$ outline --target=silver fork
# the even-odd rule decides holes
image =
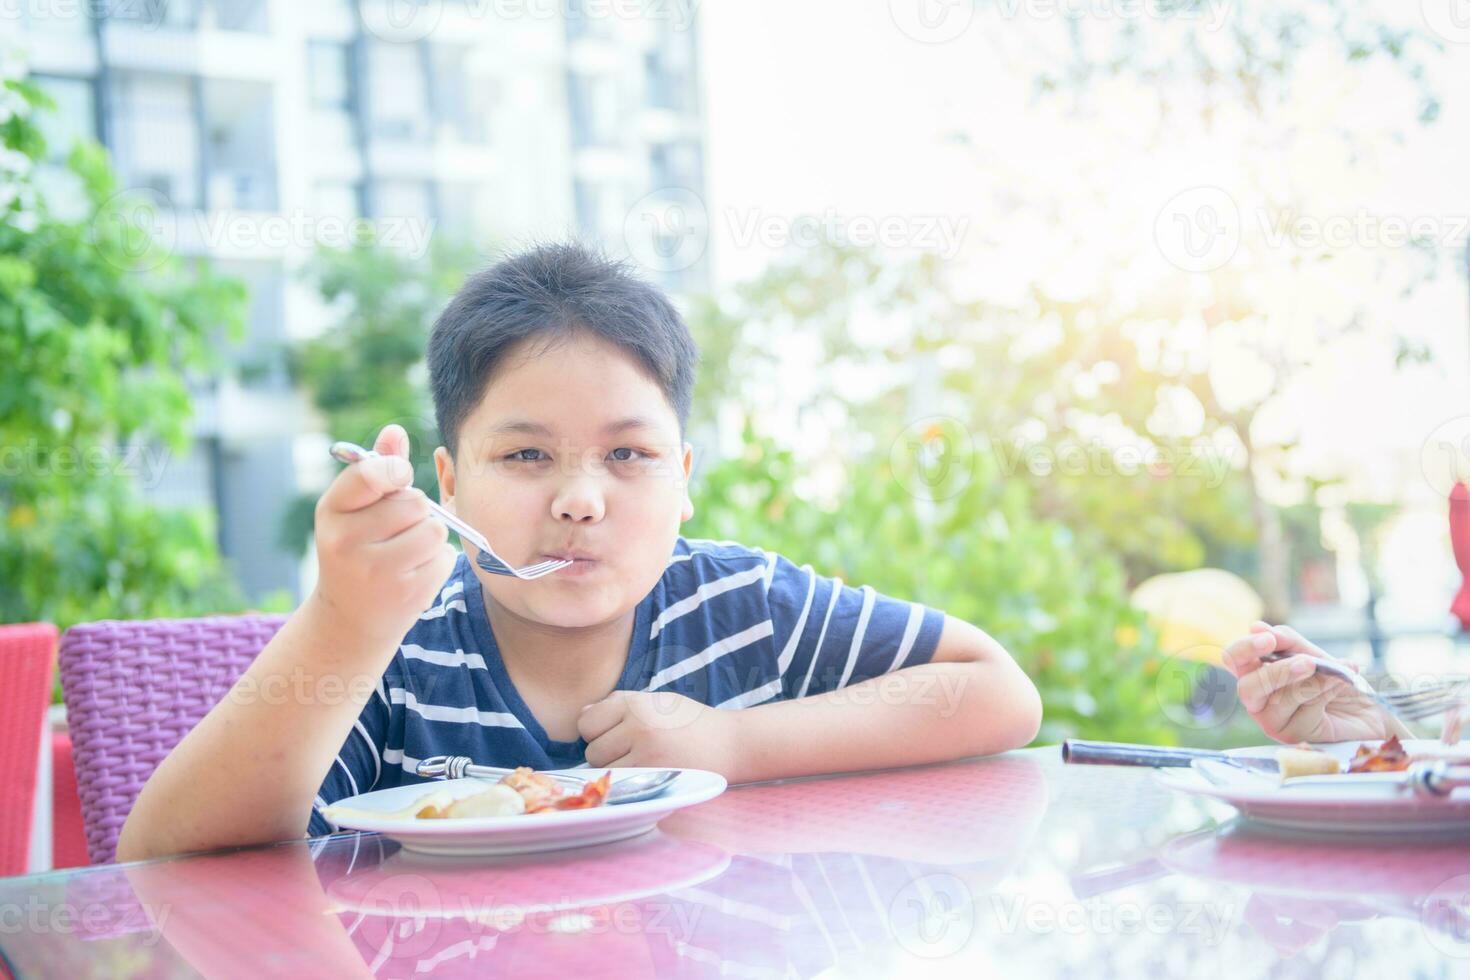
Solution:
[[[1470,682],[1470,678],[1458,678],[1440,681],[1414,690],[1379,692],[1361,675],[1340,662],[1311,655],[1278,651],[1260,657],[1261,663],[1274,663],[1292,656],[1307,656],[1315,662],[1317,673],[1326,673],[1344,680],[1358,691],[1378,704],[1395,717],[1404,722],[1423,720],[1443,713],[1460,702],[1461,692]]]
[[[428,504],[433,514],[444,524],[472,543],[478,550],[477,565],[488,573],[511,576],[525,580],[532,580],[552,573],[573,563],[564,559],[554,559],[517,568],[513,567],[498,556],[483,535],[451,512],[429,498]],[[350,442],[340,441],[331,444],[330,453],[337,460],[349,464],[380,455],[373,450],[369,450]]]
[[[638,802],[658,796],[665,792],[682,771],[665,769],[641,773],[621,779],[611,785],[604,803],[610,805]],[[512,769],[477,765],[467,756],[435,756],[419,761],[415,771],[419,776],[429,778],[457,779],[468,776],[482,778],[505,777],[516,770]],[[572,776],[550,773],[542,773],[564,786],[580,792],[591,781]]]

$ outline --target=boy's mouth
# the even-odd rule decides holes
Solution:
[[[557,571],[555,575],[575,574],[591,570],[599,564],[599,559],[588,553],[576,550],[561,550],[543,553],[541,559],[549,559],[568,560],[573,563]]]
[[[558,550],[544,553],[541,557],[550,559],[592,562],[598,560],[596,556],[590,553],[578,550]]]
[[[542,558],[561,558],[572,563],[553,572],[550,576],[580,576],[598,569],[602,564],[595,558],[585,557],[584,552],[578,551],[567,551],[559,552],[549,551],[541,555]]]

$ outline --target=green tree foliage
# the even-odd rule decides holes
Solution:
[[[310,394],[330,436],[370,447],[378,431],[390,422],[402,425],[409,434],[416,486],[437,499],[437,483],[432,455],[439,442],[424,365],[427,342],[434,317],[461,283],[473,260],[468,248],[438,244],[425,259],[413,260],[368,239],[344,249],[323,249],[307,272],[327,302],[340,313],[338,321],[320,335],[295,347],[291,355],[292,376]],[[304,552],[311,531],[317,492],[302,494],[289,508],[280,534],[283,546]]]
[[[120,193],[103,149],[91,143],[73,148],[66,168],[77,195],[62,215],[37,178],[47,154],[36,116],[51,108],[48,98],[27,83],[8,80],[0,91],[0,133],[5,155],[0,164],[0,454],[0,621],[48,620],[63,627],[86,620],[199,614],[240,608],[241,598],[220,564],[211,517],[203,512],[154,506],[140,494],[140,480],[155,473],[143,460],[169,460],[187,449],[191,404],[186,375],[209,365],[207,341],[223,331],[239,332],[245,306],[242,286],[161,254],[150,227],[137,221],[139,203]]]
[[[805,466],[794,454],[746,427],[742,451],[702,472],[695,498],[696,516],[684,529],[688,535],[740,541],[777,551],[822,573],[926,604],[983,627],[1011,651],[1039,688],[1046,711],[1038,742],[1053,742],[1070,735],[1165,743],[1175,741],[1164,699],[1184,693],[1156,683],[1161,657],[1142,616],[1127,603],[1122,566],[1061,522],[1037,517],[1031,488],[1023,481],[1003,480],[990,459],[982,455],[947,461],[942,457],[956,449],[950,433],[929,433],[938,450],[925,458],[922,438],[916,455],[875,454],[852,460],[849,475],[831,506],[819,506],[795,493]],[[956,493],[936,501],[937,490]]]

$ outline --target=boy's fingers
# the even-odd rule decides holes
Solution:
[[[401,574],[407,574],[435,557],[441,545],[446,544],[448,531],[439,521],[425,518],[386,540],[377,542],[371,546],[378,555],[382,556],[388,567]]]
[[[386,426],[379,432],[374,443],[374,450],[382,455],[394,455],[409,458],[410,440],[402,426],[395,423]]]
[[[596,739],[590,740],[586,752],[586,759],[590,767],[605,767],[614,760],[626,756],[632,750],[631,738],[625,729],[616,727]]]
[[[413,473],[411,464],[401,456],[389,455],[368,458],[347,466],[332,483],[322,497],[322,503],[330,509],[344,513],[359,510],[372,504],[387,495],[408,486],[411,482]]]
[[[1311,675],[1315,670],[1315,663],[1304,656],[1262,665],[1239,678],[1237,686],[1237,694],[1242,704],[1250,714],[1255,715],[1263,709],[1271,696],[1278,690]]]
[[[343,536],[350,539],[371,542],[382,542],[431,517],[425,495],[415,489],[409,488],[390,495],[367,507],[340,516],[337,522]]]
[[[630,692],[615,691],[606,698],[583,709],[577,723],[579,735],[590,743],[600,737],[618,724],[624,717],[626,710],[625,695]]]

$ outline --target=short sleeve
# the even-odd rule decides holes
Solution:
[[[829,691],[931,660],[943,626],[944,614],[938,610],[881,594],[868,586],[856,588],[844,584],[841,579],[819,575],[808,565],[799,567],[781,555],[774,555],[766,588],[784,698],[797,698]]]
[[[321,810],[332,803],[372,790],[380,779],[383,762],[382,753],[388,730],[390,711],[384,683],[382,678],[364,706],[326,775],[314,800],[308,830],[308,836],[318,836],[335,832],[338,828],[321,814]]]

